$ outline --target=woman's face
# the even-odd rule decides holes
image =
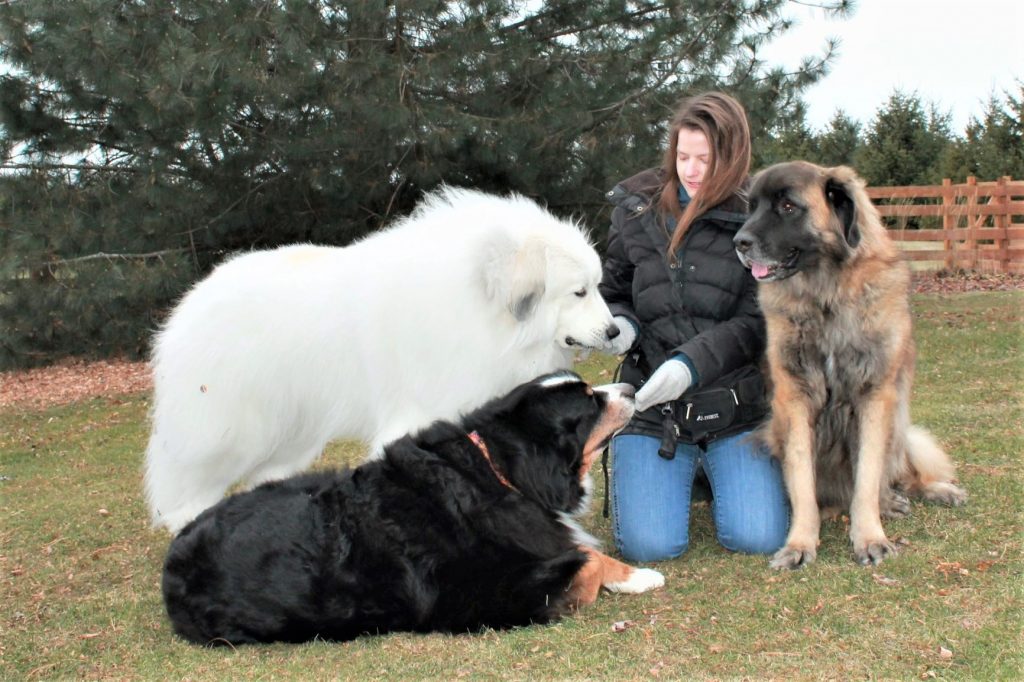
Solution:
[[[700,130],[688,128],[681,128],[678,134],[677,145],[676,168],[679,179],[692,199],[699,191],[711,158],[710,146],[706,137]]]

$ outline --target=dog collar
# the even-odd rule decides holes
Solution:
[[[501,484],[513,491],[520,492],[498,469],[491,458],[487,445],[480,434],[475,430],[466,435],[480,451],[490,467],[492,471]]]

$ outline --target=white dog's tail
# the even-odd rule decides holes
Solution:
[[[927,430],[921,427],[911,425],[907,431],[907,453],[911,471],[910,479],[903,482],[908,492],[918,494],[928,500],[957,507],[966,502],[967,493],[952,482],[956,480],[956,470],[954,464],[948,455]]]

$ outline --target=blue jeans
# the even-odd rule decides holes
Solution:
[[[667,460],[658,455],[659,439],[641,435],[619,435],[611,443],[611,498],[613,514],[613,534],[618,549],[627,560],[643,562],[679,557],[688,548],[692,485],[699,465],[706,473],[713,492],[712,512],[718,540],[727,550],[755,554],[772,553],[784,544],[790,523],[790,509],[779,462],[752,439],[749,432],[712,441],[704,453],[696,445],[678,444],[675,459]]]

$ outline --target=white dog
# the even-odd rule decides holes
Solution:
[[[252,485],[290,475],[310,465],[332,438],[364,439],[375,454],[389,441],[441,419],[451,420],[535,376],[571,365],[575,347],[601,347],[619,331],[597,289],[601,274],[599,258],[578,225],[557,219],[525,197],[504,198],[468,190],[445,189],[428,197],[406,220],[345,248],[298,245],[240,255],[221,265],[183,298],[156,339],[152,361],[155,383],[153,429],[146,455],[145,488],[153,523],[175,532],[216,501],[237,481]]]

